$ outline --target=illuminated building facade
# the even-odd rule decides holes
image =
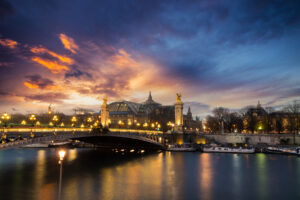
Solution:
[[[110,127],[129,128],[133,128],[137,129],[141,128],[152,129],[157,129],[165,131],[173,129],[175,130],[175,120],[176,116],[179,116],[176,118],[180,119],[180,123],[182,128],[186,125],[186,129],[191,130],[191,128],[198,131],[201,125],[200,121],[194,122],[190,108],[187,116],[182,114],[183,103],[181,102],[182,106],[179,115],[176,115],[175,114],[176,105],[163,105],[154,101],[150,92],[147,100],[143,103],[139,103],[128,101],[120,101],[111,103],[108,105],[109,111]]]

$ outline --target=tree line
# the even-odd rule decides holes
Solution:
[[[284,106],[280,109],[275,109],[271,107],[266,107],[264,108],[259,105],[255,107],[253,106],[249,106],[242,109],[236,111],[232,111],[227,108],[221,107],[213,108],[212,115],[208,115],[203,125],[203,129],[205,132],[220,133],[246,132],[247,133],[290,133],[297,134],[300,130],[300,103],[296,101],[292,103]]]

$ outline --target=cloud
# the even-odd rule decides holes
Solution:
[[[29,75],[31,76],[26,76],[27,79],[24,83],[24,85],[30,89],[38,89],[55,90],[61,90],[62,88],[62,87],[55,85],[53,81],[49,79],[41,77],[40,75]]]
[[[7,15],[11,14],[15,11],[14,10],[11,4],[5,0],[1,0],[0,3],[0,19],[2,19]]]
[[[32,60],[33,61],[40,64],[41,65],[45,67],[50,70],[53,74],[63,73],[69,70],[69,67],[65,65],[61,64],[60,64],[56,61],[52,61],[48,59],[46,59],[39,57],[33,57]]]
[[[43,47],[33,47],[29,50],[33,53],[37,54],[41,54],[45,53],[50,55],[55,58],[59,59],[60,61],[69,65],[72,65],[74,62],[72,58],[62,55],[58,54]]]
[[[0,45],[11,48],[12,49],[16,48],[16,47],[18,44],[18,42],[10,39],[0,39]]]
[[[63,93],[51,92],[49,93],[35,94],[24,96],[25,100],[30,101],[34,101],[46,103],[62,103],[63,100],[65,100],[69,99],[69,96]]]
[[[74,69],[73,70],[68,72],[65,74],[65,78],[76,77],[74,78],[79,78],[83,76],[85,76],[89,78],[92,78],[92,75],[90,73],[81,71],[82,70]]]
[[[75,43],[73,38],[69,37],[66,35],[62,33],[59,36],[60,39],[65,48],[75,54],[77,52],[75,51],[79,49],[79,48],[77,44]]]

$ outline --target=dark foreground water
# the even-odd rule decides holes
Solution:
[[[98,151],[85,149],[70,149],[67,153],[63,168],[63,189],[62,199],[74,200],[81,199],[85,200],[136,199],[163,199],[167,200],[176,199],[214,199],[218,200],[223,199],[233,200],[248,199],[300,199],[300,158],[293,156],[258,154],[248,155],[226,154],[211,154],[195,152],[187,153],[173,153],[167,152],[141,156],[135,155],[114,155],[104,154]],[[57,198],[59,169],[57,162],[57,153],[55,149],[21,149],[0,151],[0,199],[27,200],[40,199],[44,200]]]

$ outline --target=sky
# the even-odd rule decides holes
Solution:
[[[25,0],[0,0],[0,112],[19,113],[45,112],[51,103],[58,112],[72,113],[72,108],[79,107],[99,111],[103,96],[107,96],[109,102],[124,100],[144,102],[150,90],[154,100],[166,105],[172,105],[176,100],[176,93],[181,93],[186,110],[190,105],[194,115],[205,115],[215,107],[223,106],[232,109],[237,109],[250,105],[256,105],[259,100],[263,106],[272,106],[277,107],[300,99],[300,2],[296,0],[183,0],[157,0],[146,1],[134,0]]]

